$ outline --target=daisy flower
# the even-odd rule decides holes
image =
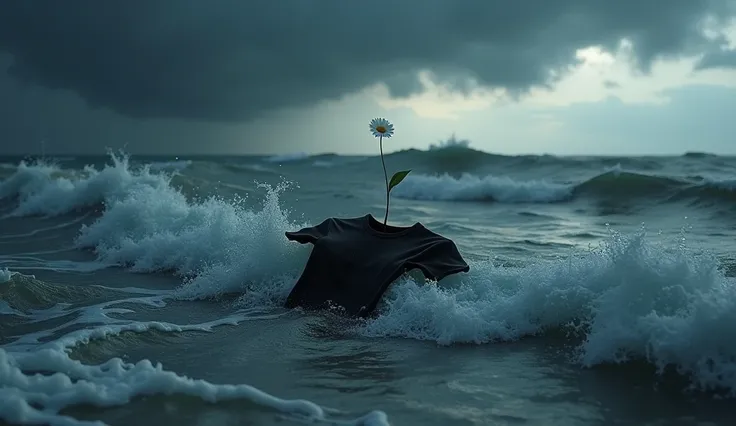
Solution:
[[[374,118],[369,125],[370,130],[374,137],[381,138],[392,138],[394,131],[394,126],[387,120],[383,118]]]
[[[383,167],[384,174],[386,181],[386,211],[384,221],[384,227],[387,227],[387,222],[390,203],[390,193],[393,188],[403,181],[406,176],[412,171],[410,170],[406,170],[395,173],[389,181],[386,169],[382,144],[383,138],[392,138],[394,131],[394,126],[387,120],[383,118],[373,118],[369,124],[369,128],[374,137],[379,138],[379,143],[381,159]]]

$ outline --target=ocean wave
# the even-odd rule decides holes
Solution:
[[[52,328],[16,336],[0,350],[0,419],[14,423],[67,424],[73,425],[85,423],[61,412],[67,407],[83,404],[103,406],[121,405],[138,396],[184,394],[207,401],[242,400],[296,420],[329,422],[331,417],[318,404],[305,400],[283,400],[245,384],[219,385],[182,376],[144,359],[134,364],[115,357],[99,365],[89,365],[69,357],[68,350],[76,346],[126,333],[146,333],[152,330],[165,333],[210,332],[214,327],[271,318],[260,313],[264,308],[282,305],[309,253],[306,247],[288,242],[283,235],[284,231],[305,225],[289,222],[280,207],[278,195],[286,186],[260,188],[266,195],[261,210],[247,209],[236,200],[228,201],[213,197],[193,202],[172,185],[168,174],[152,174],[149,168],[132,169],[126,158],[113,157],[112,163],[99,171],[89,168],[72,176],[64,175],[58,168],[42,166],[21,166],[15,177],[0,183],[3,194],[18,203],[13,215],[22,216],[38,214],[55,215],[94,205],[103,209],[93,223],[82,226],[75,242],[77,248],[93,250],[100,264],[125,267],[134,272],[170,272],[182,278],[180,287],[159,294],[125,297],[95,304],[98,295],[121,290],[78,286],[58,287],[2,269],[0,273],[5,282],[0,290],[0,312],[7,317],[2,328],[27,319],[33,323],[56,322]],[[133,312],[130,306],[145,305],[152,309],[162,308],[168,300],[191,300],[217,297],[230,293],[241,295],[237,311],[225,317],[199,324],[176,324],[159,321],[122,320],[119,315]],[[380,426],[388,424],[385,413],[373,411],[362,417],[340,422],[348,425]]]
[[[308,253],[306,247],[291,245],[283,236],[284,230],[295,229],[302,225],[290,223],[278,203],[278,188],[265,187],[268,192],[262,211],[249,210],[240,205],[213,197],[199,202],[189,202],[183,194],[170,187],[143,187],[108,208],[96,222],[82,228],[76,243],[79,248],[92,248],[104,263],[125,266],[136,272],[170,271],[185,278],[185,282],[178,291],[180,297],[190,299],[213,297],[228,293],[239,293],[248,290],[255,297],[258,293],[265,299],[285,299],[302,262]],[[278,286],[277,277],[287,277]]]
[[[418,168],[439,173],[468,173],[496,163],[504,157],[495,154],[491,154],[468,147],[460,146],[449,146],[425,151],[413,149],[392,153],[387,156],[387,161],[405,164],[410,168]]]
[[[543,261],[522,267],[500,267],[487,262],[473,262],[469,276],[450,279],[445,285],[429,285],[407,278],[391,288],[379,307],[380,315],[360,326],[358,331],[369,337],[400,337],[434,341],[442,345],[512,341],[561,329],[579,338],[575,361],[584,366],[588,366],[644,360],[656,366],[659,372],[674,370],[690,379],[693,388],[704,391],[723,390],[736,395],[736,279],[724,276],[717,259],[707,255],[696,255],[678,243],[669,246],[653,244],[644,234],[625,236],[613,233],[599,248],[559,261]]]
[[[680,188],[687,186],[687,182],[678,179],[666,177],[619,170],[611,170],[595,176],[575,186],[574,193],[579,196],[604,196],[607,198],[622,197],[631,199],[639,197],[659,196],[664,197],[670,196]]]
[[[732,206],[736,203],[736,181],[732,180],[707,180],[702,183],[689,186],[679,191],[671,197],[671,201],[692,200],[694,204],[712,206],[717,206],[725,204]]]
[[[700,179],[696,180],[683,177],[673,177],[653,175],[631,172],[611,171],[595,177],[577,185],[574,192],[576,196],[587,196],[628,199],[640,199],[647,198],[651,201],[657,201],[662,203],[689,200],[697,204],[719,205],[731,207],[736,200],[736,179]]]
[[[38,279],[33,275],[26,275],[19,272],[5,270],[6,282],[0,294],[0,299],[20,315],[27,316],[34,314],[37,321],[44,315],[58,313],[58,309],[54,310],[54,306],[62,306],[72,304],[93,304],[112,294],[116,294],[115,290],[107,290],[99,287],[83,286],[58,286]],[[0,269],[0,275],[4,274]],[[48,320],[51,317],[43,317]]]
[[[73,418],[62,411],[68,407],[82,405],[106,407],[129,404],[135,397],[161,395],[188,395],[209,403],[233,400],[246,401],[260,408],[279,413],[297,421],[312,422],[319,421],[330,422],[330,416],[324,408],[308,400],[284,400],[245,384],[220,385],[179,375],[145,359],[130,364],[117,356],[99,365],[89,365],[72,358],[69,353],[71,349],[95,340],[106,339],[126,333],[149,333],[153,331],[165,333],[198,332],[210,332],[217,326],[236,325],[245,321],[269,319],[274,315],[264,315],[256,310],[242,310],[220,319],[203,323],[180,325],[156,321],[144,322],[111,318],[110,314],[131,312],[127,309],[115,308],[119,304],[149,304],[160,306],[165,303],[165,297],[153,296],[149,297],[125,299],[82,308],[74,308],[76,316],[62,307],[49,314],[45,311],[35,312],[33,320],[44,320],[50,318],[73,318],[63,325],[68,332],[49,341],[50,333],[58,334],[61,326],[53,330],[26,334],[16,341],[0,349],[0,419],[15,424],[49,424],[80,425],[93,423]],[[385,413],[372,411],[365,415],[344,423],[357,426],[378,426],[389,425]]]
[[[592,199],[638,200],[647,203],[662,203],[686,200],[709,206],[725,203],[730,206],[736,201],[736,181],[732,179],[719,179],[700,176],[670,176],[626,170],[617,164],[578,182],[562,181],[558,179],[538,179],[530,180],[502,175],[448,174],[428,174],[416,173],[408,176],[404,182],[393,190],[393,194],[400,198],[430,201],[461,201],[509,203],[557,203],[587,198]],[[52,163],[28,164],[22,161],[10,176],[0,182],[0,200],[15,199],[18,205],[7,215],[14,216],[40,215],[51,216],[64,214],[81,209],[98,209],[104,205],[112,204],[143,187],[162,192],[175,179],[170,170],[178,171],[191,167],[192,162],[147,164],[132,169],[126,156],[113,156],[111,164],[105,165],[100,171],[88,165],[81,170],[63,169]],[[222,164],[212,163],[212,167],[223,167],[235,172],[252,172],[274,174],[279,172],[258,164]],[[308,166],[319,168],[337,167],[340,163],[334,155],[321,156]],[[186,186],[186,177],[178,176],[179,180]],[[518,157],[517,161],[527,161],[526,157]],[[460,146],[459,151],[473,151]]]
[[[81,171],[66,169],[62,170],[58,166],[40,163],[31,165],[22,162],[14,174],[0,183],[0,199],[15,199],[19,205],[8,215],[13,216],[45,215],[56,216],[83,208],[94,208],[106,203],[112,204],[143,187],[165,188],[169,186],[170,177],[164,174],[152,174],[146,165],[140,172],[134,172],[129,166],[128,158],[112,155],[112,164],[98,170],[91,166],[87,166]]]
[[[163,170],[182,171],[189,167],[194,163],[190,160],[181,160],[177,159],[173,161],[161,162],[154,162],[147,164],[151,171],[161,171]]]
[[[79,210],[86,207],[98,207],[102,209],[98,218],[90,225],[83,225],[75,242],[76,248],[93,250],[99,259],[96,268],[107,266],[124,266],[136,272],[173,272],[186,280],[178,292],[180,297],[192,299],[218,296],[230,292],[243,292],[247,286],[254,296],[260,291],[264,299],[287,297],[291,282],[308,252],[306,247],[290,244],[283,236],[283,231],[299,228],[302,224],[289,222],[279,205],[279,192],[287,189],[288,183],[272,189],[268,184],[259,187],[266,195],[261,211],[244,208],[243,199],[227,201],[214,196],[191,202],[185,194],[173,186],[169,174],[152,174],[148,167],[132,169],[126,157],[112,156],[111,163],[99,171],[89,167],[75,178],[55,176],[56,168],[43,165],[21,165],[15,175],[0,183],[0,196],[17,198],[17,206],[9,215],[16,216],[43,215],[52,216]],[[253,283],[261,283],[262,288],[256,289]],[[286,277],[276,285],[280,276]]]
[[[548,172],[584,171],[594,172],[605,168],[618,167],[635,172],[656,172],[662,175],[668,175],[670,171],[675,175],[685,174],[689,170],[733,171],[736,164],[736,157],[728,157],[707,153],[689,152],[679,156],[643,156],[639,157],[619,156],[563,156],[547,154],[533,155],[507,155],[486,151],[473,146],[471,141],[453,137],[435,144],[430,144],[426,150],[418,149],[410,149],[394,152],[386,157],[401,163],[403,168],[410,168],[427,173],[451,173],[456,174],[467,173],[481,175],[490,172],[494,174],[530,169],[535,169],[538,175]]]
[[[279,155],[275,155],[264,159],[264,161],[271,163],[284,163],[291,162],[300,161],[308,159],[311,155],[305,152],[297,152],[295,153],[283,154]]]
[[[438,151],[450,149],[465,149],[470,148],[470,140],[462,139],[457,139],[454,134],[448,139],[440,142],[436,144],[430,144],[428,148],[429,151]]]
[[[17,274],[17,272],[10,271],[8,268],[0,268],[0,284],[3,284],[9,282],[13,276]]]
[[[671,246],[656,245],[643,234],[625,236],[613,233],[599,248],[563,260],[539,262],[521,267],[499,267],[490,262],[471,262],[471,273],[452,276],[433,286],[406,276],[392,286],[381,304],[377,317],[360,325],[356,331],[371,337],[395,336],[434,341],[442,344],[506,342],[561,329],[578,333],[577,363],[588,366],[643,359],[663,370],[671,367],[690,378],[693,387],[705,390],[720,388],[736,391],[736,281],[723,273],[717,260],[707,255],[695,255],[679,241]],[[309,255],[309,247],[288,242],[283,233],[306,225],[289,221],[278,198],[287,187],[261,187],[267,196],[257,209],[217,197],[192,201],[173,186],[166,174],[152,174],[146,167],[132,171],[127,162],[118,159],[101,171],[88,170],[77,178],[51,177],[54,171],[40,166],[26,167],[10,185],[3,181],[0,190],[17,196],[21,214],[56,213],[94,202],[102,203],[103,211],[92,224],[82,227],[76,241],[77,248],[93,250],[101,264],[122,266],[139,273],[170,272],[181,277],[181,284],[166,296],[187,301],[217,298],[225,294],[239,295],[236,307],[250,309],[282,306]],[[623,175],[617,171],[588,180],[586,185],[517,182],[507,178],[465,178],[413,176],[395,190],[413,196],[438,194],[455,199],[489,197],[506,202],[549,202],[565,200],[573,194],[608,192],[611,181]],[[25,365],[65,372],[70,380],[41,396],[41,406],[53,405],[66,389],[77,396],[74,380],[100,376],[128,387],[134,378],[129,371],[139,369],[142,383],[149,383],[150,364],[131,365],[112,360],[108,366],[118,373],[104,373],[96,367],[69,360],[57,347]],[[43,415],[27,402],[38,388],[26,386],[20,357],[0,351],[0,371],[18,380],[3,388],[2,400],[29,415]],[[151,387],[155,391],[190,389],[188,382],[157,368],[152,378],[170,383],[171,387]],[[689,189],[680,181],[645,177],[652,191]],[[729,188],[726,180],[699,183]],[[124,387],[120,392],[128,397],[142,392]],[[626,183],[642,179],[634,174],[623,174]],[[101,393],[110,390],[95,383],[89,385]],[[95,403],[99,400],[89,397],[73,401]],[[185,326],[165,325],[164,329],[178,330]],[[148,323],[128,328],[146,329]],[[201,389],[214,389],[203,383]]]
[[[403,183],[392,190],[394,195],[400,198],[437,201],[492,201],[506,203],[545,203],[565,201],[571,198],[573,190],[570,185],[550,183],[543,181],[517,181],[508,177],[501,177],[487,176],[482,178],[468,174],[463,174],[459,179],[446,174],[439,176],[417,175],[407,177]]]
[[[268,167],[258,164],[248,164],[228,163],[224,163],[221,167],[225,168],[237,173],[244,172],[266,173],[269,174],[277,174],[278,171]]]
[[[682,157],[689,158],[714,158],[719,156],[716,154],[704,152],[690,151],[683,154],[682,153]]]
[[[736,202],[736,180],[702,180],[698,182],[686,179],[624,171],[616,169],[601,173],[579,183],[565,183],[542,180],[519,180],[506,176],[485,176],[481,177],[466,173],[458,177],[447,174],[437,175],[418,174],[407,177],[404,182],[393,190],[393,194],[400,198],[430,201],[458,201],[516,203],[552,203],[563,202],[584,198],[601,198],[626,200],[645,199],[649,202],[669,202],[687,199],[703,202]]]

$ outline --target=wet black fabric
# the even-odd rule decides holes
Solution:
[[[418,223],[410,227],[386,227],[371,215],[346,219],[329,218],[316,226],[304,228],[296,232],[286,232],[286,238],[303,244],[312,243],[314,247],[303,272],[287,299],[286,306],[292,308],[299,306],[309,309],[320,309],[328,307],[342,307],[348,315],[367,316],[373,311],[390,284],[407,271],[417,268],[429,279],[439,280],[451,274],[469,271],[469,266],[462,257],[453,241],[431,231]]]

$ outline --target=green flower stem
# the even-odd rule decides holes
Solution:
[[[385,214],[384,223],[384,229],[388,228],[387,227],[387,221],[389,209],[390,197],[389,181],[388,180],[386,168],[384,158],[382,146],[382,134],[379,138],[379,144],[382,164],[386,182],[386,192],[387,190],[386,201],[387,205]]]

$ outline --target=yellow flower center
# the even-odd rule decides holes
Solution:
[[[380,125],[376,127],[376,131],[382,134],[387,132],[386,127]]]

